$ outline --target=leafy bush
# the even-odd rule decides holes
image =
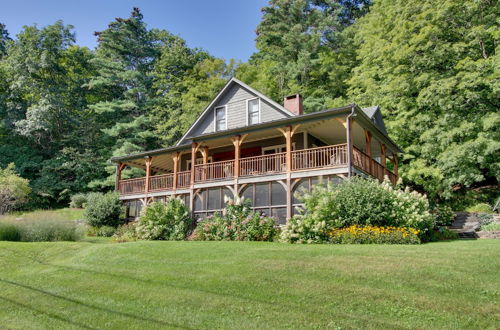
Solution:
[[[171,198],[166,203],[158,202],[154,202],[142,210],[137,229],[138,237],[142,239],[155,240],[184,240],[193,221],[190,217],[188,208],[181,199],[175,198]]]
[[[115,233],[113,236],[113,241],[120,243],[132,241],[136,241],[138,238],[137,236],[136,223],[128,223],[130,224],[125,224],[120,226],[117,228]]]
[[[488,204],[484,203],[480,203],[476,204],[467,208],[466,209],[467,212],[474,213],[493,213],[492,207]]]
[[[87,230],[87,235],[89,236],[106,237],[110,237],[114,235],[117,230],[117,228],[109,226],[103,226],[101,227],[88,227]]]
[[[0,224],[0,240],[31,242],[54,241],[79,241],[83,235],[82,229],[78,227],[76,223],[72,222],[50,221],[42,220],[44,221],[20,221],[9,223],[4,223]]]
[[[0,169],[0,215],[11,211],[15,208],[26,202],[27,198],[31,191],[28,180],[20,177],[14,170],[14,164],[10,163],[5,169]]]
[[[194,237],[198,240],[205,240],[218,241],[222,240],[253,241],[273,241],[277,233],[276,222],[274,218],[262,216],[258,213],[251,210],[248,204],[242,199],[237,199],[235,202],[228,200],[227,205],[222,214],[218,213],[198,223],[196,228]]]
[[[13,224],[4,222],[0,222],[0,241],[21,241],[21,233],[18,226],[17,226]]]
[[[455,218],[455,214],[452,209],[451,207],[443,205],[437,205],[439,206],[435,206],[432,212],[435,218],[435,225],[439,227],[440,226],[448,226],[452,224]]]
[[[429,204],[426,197],[416,192],[411,192],[408,188],[404,190],[396,189],[388,182],[380,183],[373,179],[367,179],[356,177],[337,185],[316,185],[311,193],[307,192],[298,196],[304,204],[305,213],[291,218],[282,230],[281,240],[287,242],[297,242],[318,243],[328,241],[328,234],[331,230],[355,225],[362,226],[397,227],[405,227],[417,229],[424,232],[435,226],[435,219],[429,210]]]
[[[437,227],[427,232],[423,235],[420,237],[423,242],[433,242],[447,240],[454,240],[459,239],[459,234],[453,231],[452,231],[445,227]]]
[[[366,226],[361,226],[353,225],[351,226],[339,229],[335,229],[328,233],[330,243],[337,244],[419,244],[420,240],[418,236],[420,231],[415,229],[403,227],[388,227]]]
[[[76,194],[72,196],[71,197],[70,205],[68,205],[72,208],[83,208],[87,202],[87,195],[85,194],[79,193],[81,194]]]
[[[494,222],[484,225],[483,225],[479,228],[483,231],[500,231],[500,222]]]
[[[112,192],[106,194],[96,193],[91,193],[87,195],[87,204],[84,213],[84,217],[86,220],[87,224],[93,227],[98,227],[107,226],[116,227],[123,222],[123,206],[116,193]]]

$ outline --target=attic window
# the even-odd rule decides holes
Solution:
[[[256,124],[260,122],[260,99],[256,98],[257,99],[252,99],[247,101],[247,125],[251,125]]]
[[[226,115],[226,106],[223,106],[215,108],[215,130],[217,131],[224,130],[227,128]]]

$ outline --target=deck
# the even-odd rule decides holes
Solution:
[[[231,160],[195,165],[193,171],[188,171],[150,176],[146,183],[146,177],[122,180],[118,181],[118,190],[121,195],[131,195],[172,191],[182,189],[189,189],[192,185],[231,180],[238,178],[264,178],[268,176],[271,180],[275,175],[298,172],[310,171],[312,175],[321,170],[337,168],[345,168],[349,166],[349,156],[347,144],[339,144],[293,151],[291,153],[291,165],[287,164],[287,152],[238,159],[238,165],[235,160]],[[386,167],[357,148],[353,146],[352,155],[352,167],[382,181],[386,175],[394,185],[398,177]]]

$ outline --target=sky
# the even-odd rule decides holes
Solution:
[[[197,47],[202,48],[214,56],[223,58],[227,60],[233,58],[237,60],[246,61],[255,50],[255,30],[261,18],[261,8],[267,4],[267,0],[133,0],[0,0],[0,22],[5,24],[12,38],[26,25],[31,25],[35,23],[40,27],[51,24],[58,20],[75,27],[77,45],[94,48],[96,44],[95,31],[100,31],[106,28],[109,23],[117,17],[128,18],[132,7],[139,7],[149,28],[165,29],[185,39],[190,47]]]

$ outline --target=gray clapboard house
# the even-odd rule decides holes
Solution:
[[[170,196],[181,197],[198,219],[224,209],[225,197],[232,198],[239,196],[250,200],[254,209],[277,218],[281,224],[293,215],[300,203],[293,194],[302,188],[307,190],[320,181],[335,183],[355,175],[372,176],[381,180],[386,177],[395,184],[397,180],[399,148],[388,136],[380,110],[378,106],[362,109],[354,104],[307,114],[303,113],[301,95],[293,95],[285,98],[282,106],[239,80],[232,77],[177,143],[171,147],[111,159],[117,164],[116,189],[127,207],[127,217],[137,217],[142,207],[155,200],[164,200]],[[143,178],[121,179],[122,170],[127,166],[141,168],[146,172]]]

